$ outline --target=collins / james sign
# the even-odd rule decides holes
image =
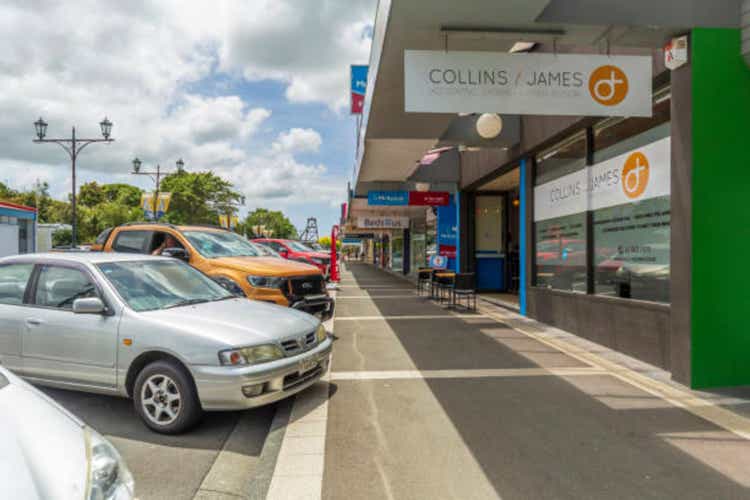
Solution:
[[[467,112],[544,115],[635,116],[652,116],[652,59],[646,56],[616,56],[542,53],[518,54],[483,52],[406,51],[404,56],[405,72],[405,112],[463,113]]]

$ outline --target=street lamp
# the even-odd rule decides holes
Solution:
[[[76,160],[80,152],[87,146],[92,143],[99,142],[109,143],[115,141],[110,136],[113,123],[105,117],[100,123],[100,126],[103,139],[81,139],[76,137],[75,127],[72,127],[72,134],[70,139],[45,139],[48,125],[41,117],[34,123],[37,139],[32,140],[35,143],[55,143],[61,146],[68,154],[71,160],[72,184],[71,202],[72,214],[72,236],[71,247],[77,247],[77,214],[76,191]]]
[[[130,174],[137,175],[147,175],[155,181],[155,187],[154,204],[158,203],[158,194],[159,196],[161,177],[164,175],[168,175],[174,172],[166,172],[162,171],[160,165],[157,164],[155,171],[141,171],[142,163],[138,157],[136,157],[132,160],[133,170]],[[184,162],[181,158],[176,161],[177,173],[180,174],[184,172]]]

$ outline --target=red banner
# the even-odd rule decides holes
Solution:
[[[438,254],[445,257],[450,258],[455,258],[456,256],[456,246],[454,245],[445,245],[441,244],[440,246],[439,244],[439,249]]]
[[[449,205],[450,197],[450,192],[429,192],[411,191],[409,194],[409,205],[418,206],[445,206]]]

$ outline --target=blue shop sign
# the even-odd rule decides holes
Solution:
[[[407,191],[368,191],[368,205],[373,206],[404,206],[408,205],[409,197]]]

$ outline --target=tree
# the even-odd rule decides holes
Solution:
[[[127,184],[116,183],[112,184],[106,184],[102,186],[105,197],[107,201],[114,202],[129,206],[140,206],[140,202],[142,191],[140,188]]]
[[[240,232],[250,237],[261,235],[255,233],[255,226],[263,226],[269,237],[285,239],[296,239],[297,235],[297,230],[288,218],[280,211],[272,211],[262,208],[257,208],[245,218],[241,225]]]
[[[178,224],[217,224],[219,214],[232,215],[236,214],[241,195],[232,189],[232,184],[210,172],[203,172],[195,173],[183,171],[167,175],[161,184],[160,190],[164,192],[172,192],[172,197],[169,209],[163,220],[167,222]]]
[[[322,246],[327,249],[330,249],[331,245],[331,240],[330,236],[323,236],[319,238],[318,243]],[[337,249],[341,249],[342,245],[342,241],[339,239],[337,239]]]
[[[93,207],[102,203],[105,201],[105,194],[104,190],[95,180],[84,184],[79,188],[79,192],[77,200],[77,203],[84,206]]]

